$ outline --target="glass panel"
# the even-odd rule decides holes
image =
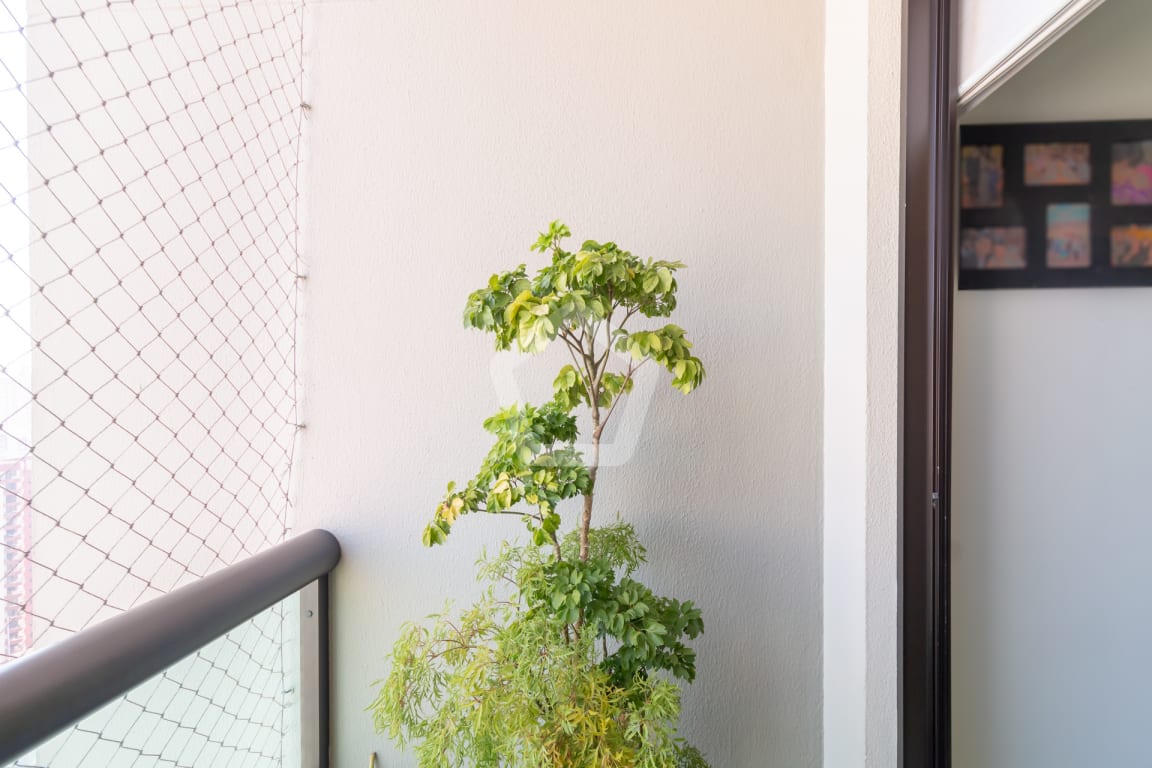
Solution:
[[[16,761],[6,768],[73,768],[77,766],[106,766],[110,768],[180,767],[185,768],[277,768],[299,764],[300,720],[299,594],[274,606],[152,678]]]

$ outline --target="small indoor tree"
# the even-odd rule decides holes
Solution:
[[[496,349],[539,353],[558,341],[571,359],[555,378],[553,399],[539,406],[513,405],[483,423],[496,440],[475,477],[462,486],[450,483],[422,537],[425,546],[444,544],[459,518],[476,513],[518,516],[525,523],[531,542],[503,545],[499,553],[480,562],[480,578],[487,586],[479,602],[458,615],[437,614],[423,624],[406,624],[393,649],[391,670],[371,707],[377,728],[403,745],[414,744],[421,768],[630,768],[683,768],[707,766],[700,753],[676,735],[681,693],[674,680],[693,681],[696,655],[686,643],[704,631],[700,612],[692,603],[659,596],[633,578],[646,553],[626,519],[592,527],[600,444],[606,427],[642,367],[654,363],[671,373],[673,387],[688,394],[701,384],[705,371],[680,327],[650,321],[671,316],[676,306],[678,262],[642,260],[612,243],[584,242],[576,253],[561,247],[570,232],[562,222],[553,222],[532,247],[552,260],[530,278],[524,265],[496,276],[467,299],[465,325],[494,334]],[[586,409],[590,420],[590,455],[586,460],[577,449],[577,409]],[[577,520],[566,531],[559,507],[567,499],[582,499]]]

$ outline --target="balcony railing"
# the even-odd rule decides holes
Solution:
[[[297,732],[300,766],[324,768],[328,765],[328,709],[327,576],[340,558],[339,544],[329,532],[315,529],[80,632],[60,642],[0,667],[0,765],[41,765],[37,758],[25,763],[28,751],[149,681],[299,591],[299,610],[279,613],[276,620],[294,614],[299,616],[299,669],[293,671],[294,688],[274,693],[295,693],[296,728],[283,728],[284,710],[278,710],[272,720],[281,738]],[[236,738],[243,738],[244,728],[235,728],[229,720],[243,720],[252,727],[251,712],[239,713],[216,701],[219,711],[208,728],[193,723],[185,728],[197,738],[215,750],[237,751]],[[127,747],[136,757],[151,756],[157,764],[220,765],[226,761],[209,756],[199,760],[187,756],[193,748],[187,740],[173,744],[170,733],[162,745],[147,745],[149,734],[142,734],[138,745]],[[199,719],[215,699],[195,689],[194,669],[188,669],[180,679],[167,680],[169,687],[183,689],[189,701],[200,700]],[[132,724],[113,727],[107,717],[95,729],[94,744],[106,730],[121,748]],[[249,695],[259,695],[243,670],[231,672],[222,664],[223,674]],[[181,717],[161,715],[154,720],[177,731]],[[273,764],[280,764],[279,758],[254,749],[246,757],[262,753]],[[75,754],[59,758],[72,766]],[[229,701],[242,702],[244,698],[226,694]],[[193,712],[191,705],[182,705],[181,713]],[[174,752],[180,752],[186,757],[174,761]],[[229,734],[229,744],[218,734]],[[146,702],[139,711],[150,712]]]

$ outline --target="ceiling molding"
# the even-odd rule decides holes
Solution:
[[[1041,26],[1028,35],[1007,53],[1003,58],[967,79],[959,88],[958,110],[963,114],[978,104],[1055,42],[1098,7],[1106,0],[1071,0]]]

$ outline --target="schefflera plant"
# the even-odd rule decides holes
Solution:
[[[592,527],[601,438],[618,405],[632,390],[636,373],[650,363],[667,369],[674,387],[687,395],[701,384],[705,371],[683,329],[651,320],[670,317],[676,307],[678,261],[643,261],[612,243],[585,241],[575,253],[561,247],[569,229],[557,220],[541,233],[532,250],[551,255],[550,263],[530,277],[524,266],[492,276],[486,287],[469,295],[464,314],[465,325],[494,334],[496,349],[538,353],[559,342],[570,358],[555,378],[553,399],[539,406],[518,405],[502,410],[483,423],[496,440],[475,477],[461,487],[452,482],[422,535],[425,546],[444,544],[460,518],[477,513],[518,516],[527,526],[531,543],[503,546],[498,555],[480,561],[480,580],[487,585],[480,600],[461,614],[436,613],[425,624],[406,624],[391,654],[392,668],[371,708],[377,729],[403,745],[414,744],[421,768],[706,768],[702,755],[676,735],[681,693],[674,680],[694,681],[697,658],[687,643],[704,631],[700,610],[691,603],[660,596],[632,577],[647,555],[627,520]],[[577,410],[586,409],[591,423],[589,458],[577,451]],[[567,499],[582,499],[575,525],[565,532],[559,506]]]

